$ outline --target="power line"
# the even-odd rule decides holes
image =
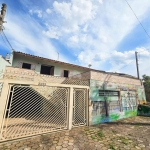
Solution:
[[[124,68],[130,64],[134,61],[136,60],[132,60],[131,62],[120,68],[118,69],[120,70]]]
[[[11,48],[12,50],[13,48],[5,34],[3,30],[2,31],[2,32],[6,40]]]
[[[7,44],[1,32],[0,34],[1,36],[3,41],[8,49],[10,49]]]
[[[135,13],[131,6],[128,2],[129,1],[125,0],[127,4],[130,8],[137,19],[143,29],[149,38],[150,38],[150,36],[144,27]]]

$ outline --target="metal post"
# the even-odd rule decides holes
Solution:
[[[135,51],[136,63],[137,71],[137,75],[138,79],[140,79],[139,72],[138,59],[137,53],[139,53]]]
[[[68,129],[71,130],[72,126],[73,113],[73,109],[74,105],[73,107],[73,102],[74,92],[73,94],[74,90],[73,87],[70,87],[70,94],[69,101],[70,99],[69,103],[69,107],[67,108],[69,108],[69,112],[68,123]]]
[[[58,54],[58,59],[57,59],[59,62],[59,52],[57,52]]]
[[[105,93],[106,85],[107,87],[107,82],[104,82],[103,86],[104,94],[104,100],[106,113],[106,117],[110,116],[109,115],[108,104],[106,96],[107,96]]]

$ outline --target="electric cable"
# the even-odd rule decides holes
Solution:
[[[3,41],[5,44],[7,48],[11,50],[8,46],[1,32],[0,34],[1,36]]]
[[[2,32],[6,40],[11,48],[12,50],[13,48],[5,34],[3,30],[2,31]]]
[[[132,60],[131,62],[120,68],[118,69],[120,70],[124,68],[130,64],[134,61],[136,60]]]
[[[138,21],[145,32],[150,39],[150,36],[146,30],[137,16],[131,6],[128,2],[129,1],[125,0],[127,4],[135,16]]]

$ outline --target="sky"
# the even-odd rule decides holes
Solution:
[[[4,32],[9,40],[14,50],[23,52],[56,60],[58,60],[58,53],[59,55],[59,61],[61,61],[87,67],[91,64],[91,68],[111,72],[117,72],[129,74],[137,77],[135,57],[135,51],[139,52],[138,53],[140,76],[145,74],[150,76],[150,14],[150,0],[127,0],[134,12],[130,8],[126,2],[126,0],[37,0],[0,0],[0,6],[3,2],[7,4],[7,12],[5,18],[6,23],[4,23]],[[8,53],[11,53],[11,49],[1,32],[0,39],[0,55],[4,56]],[[139,21],[143,24],[144,30],[140,25]],[[135,13],[139,20],[134,16]]]

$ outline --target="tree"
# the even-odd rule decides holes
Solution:
[[[149,103],[150,101],[150,76],[148,76],[144,74],[143,77],[143,84],[145,89],[146,99]]]

